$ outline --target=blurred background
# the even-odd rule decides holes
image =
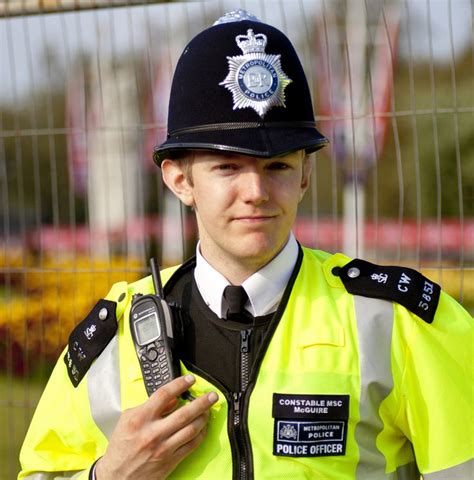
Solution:
[[[298,50],[312,90],[318,128],[331,140],[330,146],[317,153],[312,185],[302,204],[294,233],[302,244],[332,252],[340,251],[384,264],[401,264],[420,269],[472,312],[474,308],[474,61],[473,8],[471,0],[253,0],[173,2],[126,0],[2,0],[0,8],[0,479],[17,478],[19,449],[43,386],[71,331],[116,280],[133,280],[147,274],[148,257],[155,256],[163,267],[174,264],[193,254],[197,237],[192,213],[178,204],[163,188],[160,172],[151,161],[152,148],[165,138],[168,98],[172,72],[185,43],[228,11],[241,7],[286,32]]]

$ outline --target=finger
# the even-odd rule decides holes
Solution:
[[[183,459],[187,456],[193,451],[201,444],[205,437],[207,432],[207,428],[205,427],[200,431],[198,435],[197,435],[188,442],[181,445],[174,453],[173,458],[177,465],[182,459]]]
[[[209,415],[206,412],[195,419],[183,428],[179,430],[168,438],[165,439],[156,443],[155,449],[153,456],[156,460],[163,459],[170,459],[175,457],[177,451],[183,446],[193,441],[197,437],[198,437],[205,428],[207,424]]]
[[[164,440],[165,440],[171,437],[177,432],[190,424],[199,417],[204,414],[207,416],[210,408],[218,399],[218,395],[214,392],[210,392],[177,409],[168,416],[157,421],[156,429],[159,430],[159,436]]]
[[[162,414],[164,416],[165,416],[169,414],[176,409],[176,408],[178,404],[178,400],[177,398],[173,398],[164,408]]]
[[[145,404],[148,411],[154,416],[161,415],[165,412],[170,403],[186,391],[195,381],[193,374],[179,377],[157,389],[149,398]]]

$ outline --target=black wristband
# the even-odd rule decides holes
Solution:
[[[101,457],[99,457],[91,466],[91,467],[89,471],[89,480],[96,480],[95,471],[97,462],[99,461]]]

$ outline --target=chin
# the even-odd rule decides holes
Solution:
[[[273,241],[264,241],[257,239],[255,239],[249,242],[243,242],[236,246],[235,256],[243,260],[262,265],[267,263],[277,254],[280,249]]]

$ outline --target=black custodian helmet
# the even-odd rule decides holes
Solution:
[[[308,84],[303,69],[296,52],[289,39],[280,31],[272,26],[262,23],[242,10],[237,10],[228,14],[192,39],[183,52],[177,64],[171,88],[168,116],[168,133],[166,141],[154,149],[154,160],[159,166],[165,158],[173,158],[185,150],[215,150],[266,158],[283,155],[299,150],[311,153],[326,145],[328,141],[316,128]]]

